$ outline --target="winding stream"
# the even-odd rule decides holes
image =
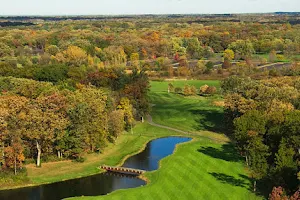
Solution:
[[[130,188],[138,187],[146,184],[146,182],[138,178],[131,176],[122,176],[118,174],[106,173],[99,174],[87,177],[49,184],[39,186],[16,189],[0,191],[0,200],[58,200],[69,197],[82,196],[93,196],[104,195],[116,190]],[[167,137],[150,141],[142,152],[136,155],[130,157],[124,162],[123,167],[135,168],[150,171],[158,169],[160,160],[165,157],[173,153],[176,145],[180,143],[186,142],[191,140],[191,138],[175,137]]]

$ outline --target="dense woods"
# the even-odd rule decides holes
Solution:
[[[97,69],[120,67],[130,70],[135,69],[145,69],[150,77],[156,78],[179,77],[225,77],[231,74],[242,75],[260,74],[264,76],[269,73],[264,71],[262,66],[276,62],[291,63],[299,60],[300,44],[299,37],[299,25],[292,25],[287,22],[298,17],[281,15],[275,16],[254,15],[250,17],[240,16],[219,16],[210,17],[192,16],[169,17],[165,16],[157,17],[143,17],[138,20],[134,17],[114,18],[101,18],[92,21],[80,17],[74,21],[57,18],[58,22],[52,23],[50,19],[31,19],[35,26],[3,27],[0,32],[0,76],[13,76],[48,81],[58,82],[68,78],[82,82],[83,77]],[[281,73],[269,72],[273,76]],[[277,68],[276,65],[271,65],[270,68]],[[255,21],[262,21],[265,23],[259,23]],[[71,65],[78,68],[70,68]],[[299,70],[293,74],[299,74]],[[292,66],[297,66],[295,62]]]
[[[118,88],[111,89],[106,83],[99,83],[96,78],[89,77],[91,82],[85,85],[78,83],[75,88],[60,84],[54,85],[49,82],[42,82],[26,79],[9,77],[5,78],[0,78],[0,89],[2,92],[0,98],[1,110],[0,114],[1,124],[1,155],[4,155],[2,163],[2,168],[14,169],[15,173],[20,169],[25,158],[28,159],[36,160],[37,167],[41,165],[41,158],[45,160],[54,160],[66,158],[75,159],[82,162],[84,153],[93,152],[101,152],[108,142],[112,142],[125,130],[129,130],[133,125],[135,119],[140,120],[148,111],[148,104],[146,94],[148,87],[148,82],[147,77],[143,75],[143,72],[138,72],[128,75],[120,71],[119,76],[113,73],[115,78],[121,78],[123,83],[112,83],[115,81],[110,79],[112,85],[118,84]],[[95,85],[90,84],[94,81]]]
[[[242,78],[234,76],[227,79],[222,82],[222,88],[225,95],[225,116],[228,133],[236,142],[237,147],[251,171],[252,178],[254,179],[254,190],[256,187],[256,181],[262,182],[261,186],[267,186],[263,184],[268,182],[269,186],[282,186],[289,194],[297,190],[299,186],[300,142],[300,103],[299,99],[300,95],[299,78],[284,77],[258,81],[248,78]]]

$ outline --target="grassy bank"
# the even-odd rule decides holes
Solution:
[[[28,174],[29,182],[16,184],[11,184],[0,183],[0,188],[3,189],[30,186],[43,184],[55,182],[87,176],[95,174],[101,172],[98,168],[101,164],[114,165],[119,165],[129,156],[137,153],[145,147],[146,143],[153,139],[166,136],[173,135],[177,135],[177,133],[167,130],[151,126],[145,123],[143,124],[138,124],[134,129],[134,133],[132,134],[128,133],[120,136],[117,140],[115,144],[111,144],[106,147],[103,154],[93,154],[87,155],[86,162],[82,163],[67,161],[44,163],[41,168],[37,168],[32,164],[26,166]]]
[[[99,200],[119,200],[160,199],[176,199],[180,200],[187,199],[204,199],[208,200],[221,199],[230,199],[243,200],[260,199],[251,192],[251,182],[247,175],[242,161],[232,145],[224,143],[216,143],[206,139],[197,137],[191,142],[177,146],[175,153],[161,161],[159,170],[152,172],[145,173],[146,178],[150,181],[147,185],[137,188],[116,191],[106,196],[90,197],[79,197],[70,199]]]

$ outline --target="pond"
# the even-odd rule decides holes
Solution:
[[[142,186],[146,184],[146,182],[134,176],[124,176],[119,174],[109,173],[103,173],[87,177],[60,182],[38,186],[16,189],[0,191],[0,199],[3,200],[58,200],[69,197],[82,196],[95,196],[104,195],[116,190],[121,189],[132,188]],[[165,157],[173,153],[176,144],[186,142],[191,140],[191,138],[175,137],[167,137],[165,138],[156,139],[149,142],[144,150],[140,153],[130,157],[124,162],[123,167],[135,168],[150,171],[158,169],[160,160]]]

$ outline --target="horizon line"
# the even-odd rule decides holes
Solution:
[[[221,13],[141,13],[113,14],[20,14],[22,15],[15,14],[11,14],[1,15],[0,13],[0,17],[28,17],[26,16],[35,17],[51,17],[55,16],[59,17],[64,16],[71,16],[69,17],[78,16],[145,16],[150,15],[154,16],[167,15],[228,15],[232,14],[236,15],[247,14],[267,14],[286,13],[299,13],[300,15],[300,11],[273,11],[271,12],[239,12],[225,13],[227,12]]]

